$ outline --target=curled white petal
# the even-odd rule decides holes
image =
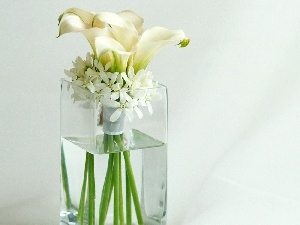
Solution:
[[[133,66],[137,72],[138,71],[146,67],[152,58],[160,49],[173,42],[179,41],[185,38],[185,33],[181,30],[169,30],[165,28],[161,27],[153,27],[153,28],[146,30],[142,35],[137,45],[137,49],[134,58]]]
[[[120,16],[124,19],[133,24],[136,29],[137,30],[139,35],[143,33],[144,29],[143,27],[144,21],[144,19],[134,12],[129,10],[127,10],[117,13]]]
[[[113,34],[111,32],[108,28],[104,28],[92,27],[92,28],[81,31],[82,33],[86,38],[90,44],[92,48],[94,53],[96,54],[97,50],[96,49],[96,41],[97,37],[103,36],[113,38]]]
[[[82,21],[83,22],[87,24],[91,24],[93,20],[95,14],[91,12],[84,10],[83,10],[79,8],[69,8],[62,13],[59,18],[59,22],[61,23],[64,17],[64,16],[69,15],[75,15],[79,17]],[[104,28],[104,23],[103,26]]]
[[[101,21],[106,23],[109,24],[113,31],[114,35],[116,39],[121,45],[125,47],[126,50],[130,50],[134,44],[138,41],[138,33],[135,27],[131,22],[130,20],[125,19],[117,14],[109,12],[103,12],[96,14],[96,16],[95,17]]]
[[[59,36],[60,36],[66,33],[75,32],[80,32],[86,29],[92,28],[90,27],[92,26],[88,24],[83,22],[78,16],[70,14],[71,15],[65,15],[61,21],[60,23],[59,32]]]
[[[95,38],[95,46],[96,50],[97,58],[99,58],[105,53],[108,51],[113,51],[121,55],[129,55],[132,53],[126,51],[125,49],[119,42],[112,38],[107,36],[99,36]]]

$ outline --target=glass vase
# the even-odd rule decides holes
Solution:
[[[165,86],[159,84],[156,88],[136,90],[134,94],[143,95],[149,92],[155,92],[160,96],[159,100],[149,102],[146,106],[140,107],[139,118],[136,113],[132,121],[127,118],[125,111],[125,105],[120,105],[121,113],[115,122],[111,122],[110,118],[117,108],[106,107],[100,100],[103,96],[91,92],[83,88],[74,85],[66,80],[62,80],[61,87],[61,201],[60,224],[77,225],[161,225],[166,224],[167,184],[167,91]]]

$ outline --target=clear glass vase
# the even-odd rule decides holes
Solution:
[[[140,120],[135,113],[134,119],[130,122],[123,111],[115,123],[108,119],[118,109],[104,106],[99,100],[102,96],[92,93],[65,80],[62,80],[61,87],[61,201],[60,224],[97,225],[161,225],[166,224],[167,180],[167,90],[163,85],[159,85],[154,89],[135,90],[136,94],[144,95],[145,93],[155,91],[161,98],[156,101],[151,101],[147,106],[139,107],[143,116]],[[118,107],[123,110],[125,105]]]

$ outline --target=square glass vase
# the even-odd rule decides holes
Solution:
[[[83,88],[74,85],[70,82],[63,79],[61,83],[61,198],[60,225],[166,225],[167,187],[167,90],[165,86],[159,85],[155,88],[131,91],[127,91],[127,95],[143,96],[155,92],[160,98],[155,101],[149,101],[145,106],[139,106],[141,119],[134,110],[129,110],[134,117],[130,122],[125,113],[125,104],[115,108],[108,107],[99,100],[103,97],[99,94],[94,94]],[[110,118],[118,109],[122,109],[121,113],[115,122],[111,122]]]

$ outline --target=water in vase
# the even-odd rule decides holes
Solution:
[[[61,175],[61,200],[60,225],[114,225],[118,224],[135,225],[139,225],[135,208],[135,202],[127,199],[125,158],[124,153],[120,150],[115,153],[104,153],[101,149],[101,141],[103,138],[100,134],[98,153],[87,153],[85,146],[86,140],[80,137],[62,137],[61,150],[62,158]],[[166,208],[167,162],[167,149],[165,144],[137,130],[133,130],[130,136],[130,140],[126,144],[126,150],[130,155],[130,160],[136,186],[142,217],[143,221],[143,225],[162,225],[166,224]],[[106,214],[105,223],[101,222],[101,211],[100,207],[103,196],[102,194],[109,164],[109,159],[111,154],[120,154],[119,169],[121,175],[119,183],[120,188],[119,195],[119,203],[118,222],[115,221],[114,191],[111,191],[109,199],[110,199]],[[95,193],[93,215],[91,216],[89,210],[89,190],[88,185],[84,185],[85,177],[89,177],[85,172],[87,154],[92,156],[93,160],[94,191]],[[130,213],[127,212],[130,206]],[[86,190],[83,192],[84,186]],[[85,198],[81,197],[85,194]],[[83,209],[80,205],[84,205]],[[131,217],[128,221],[127,217]]]

